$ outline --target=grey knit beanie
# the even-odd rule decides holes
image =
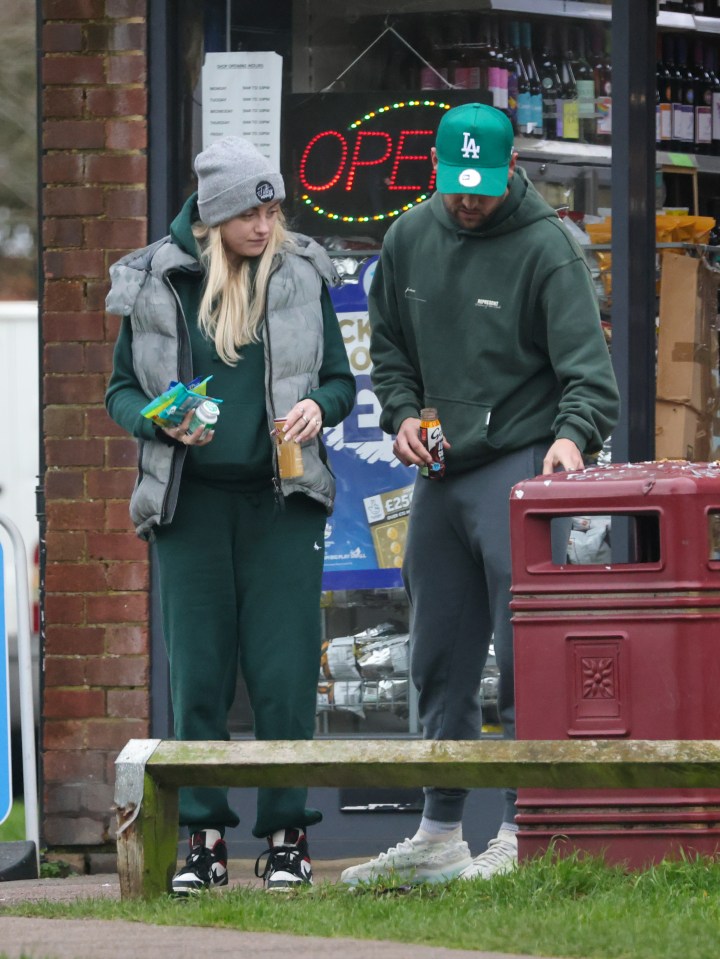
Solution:
[[[275,201],[282,201],[285,197],[285,190],[282,176],[273,170],[271,164],[254,146],[250,141],[239,137],[229,136],[214,142],[196,157],[195,168],[198,179],[198,208],[201,221],[208,226],[218,225],[260,204]]]

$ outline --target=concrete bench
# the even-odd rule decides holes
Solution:
[[[720,741],[654,741],[624,740],[522,741],[320,740],[309,742],[268,741],[184,742],[157,740],[130,740],[116,761],[116,791],[118,867],[122,898],[151,899],[170,891],[170,880],[176,868],[178,837],[178,787],[194,785],[246,787],[416,787],[430,784],[442,787],[644,788],[687,788],[720,787]]]

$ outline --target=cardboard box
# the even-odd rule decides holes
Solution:
[[[690,256],[665,253],[662,260],[657,360],[657,398],[668,402],[690,406],[697,412],[703,414],[712,413],[717,406],[717,396],[713,384],[712,373],[717,367],[717,338],[714,334],[717,323],[717,302],[720,271],[708,265],[704,259]]]
[[[655,456],[656,460],[671,459],[684,459],[697,462],[704,462],[711,459],[712,443],[709,426],[709,418],[700,414],[689,406],[658,400],[655,407]]]

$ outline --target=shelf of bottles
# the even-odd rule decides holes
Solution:
[[[493,105],[506,112],[513,123],[520,157],[574,163],[610,165],[611,159],[612,117],[612,75],[609,19],[598,14],[612,8],[602,4],[575,4],[568,0],[535,5],[522,17],[527,1],[498,0],[492,6],[498,13],[456,14],[428,18],[423,33],[433,41],[424,48],[425,65],[418,64],[414,81],[421,90],[463,89],[483,91]],[[720,0],[717,4],[705,2],[691,5],[704,16],[690,13],[688,3],[666,4],[658,18],[656,147],[658,166],[683,166],[710,173],[720,173],[720,41],[720,37],[698,27],[710,24],[720,34]],[[546,19],[553,12],[563,19]],[[587,15],[583,21],[579,8]]]
[[[693,165],[703,172],[720,172],[720,162],[716,158],[720,156],[720,40],[696,33],[669,31],[658,31],[657,42],[657,65],[656,146],[661,164]],[[692,155],[694,159],[691,164],[683,156]]]
[[[435,31],[428,64],[420,72],[420,88],[426,90],[448,88],[486,91],[495,107],[505,110],[513,123],[522,150],[543,149],[540,144],[549,141],[557,145],[550,152],[558,153],[557,144],[591,145],[601,150],[572,151],[572,156],[599,157],[608,160],[611,135],[611,75],[609,31],[601,22],[576,23],[565,20],[560,24],[490,15],[450,15]]]

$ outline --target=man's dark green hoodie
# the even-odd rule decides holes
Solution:
[[[590,274],[582,253],[557,216],[518,167],[511,178],[508,196],[487,222],[474,231],[461,228],[447,212],[441,193],[402,215],[387,233],[369,297],[373,383],[382,407],[381,425],[386,432],[396,433],[404,419],[418,416],[422,407],[436,407],[447,439],[453,445],[446,455],[448,472],[458,472],[482,465],[516,449],[567,437],[584,453],[597,453],[618,418],[619,400]]]

